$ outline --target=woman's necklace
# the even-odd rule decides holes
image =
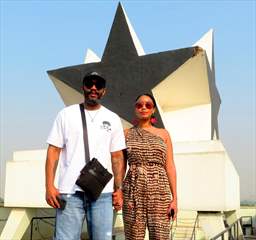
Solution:
[[[91,122],[94,122],[94,120],[96,117],[99,111],[99,108],[98,110],[94,111],[96,110],[92,111],[90,111],[86,110],[91,120]],[[95,112],[94,115],[91,115],[92,112]],[[90,112],[91,112],[91,113],[90,114]]]

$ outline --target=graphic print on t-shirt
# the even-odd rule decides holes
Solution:
[[[101,129],[103,129],[107,131],[107,132],[111,131],[111,125],[109,121],[103,121],[101,127]]]

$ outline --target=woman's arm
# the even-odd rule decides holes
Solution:
[[[174,218],[175,219],[177,215],[177,191],[176,184],[177,180],[176,175],[176,169],[175,164],[173,158],[173,151],[172,142],[169,134],[167,130],[165,130],[165,141],[167,145],[167,151],[166,170],[167,174],[173,199],[172,200],[168,209],[168,213],[172,210],[170,209],[174,209],[175,213]]]

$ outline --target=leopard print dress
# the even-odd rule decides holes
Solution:
[[[167,156],[167,148],[166,144],[162,138],[143,129],[135,127],[128,130],[126,137],[127,149],[127,157],[129,168],[123,186],[124,199],[123,214],[125,237],[126,240],[144,240],[146,227],[148,227],[149,233],[149,239],[154,240],[165,240],[169,239],[170,227],[170,220],[168,219],[167,212],[168,207],[172,198],[168,179],[165,168],[165,164]]]

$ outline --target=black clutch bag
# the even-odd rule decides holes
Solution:
[[[76,181],[76,185],[78,185],[84,192],[87,197],[92,201],[93,201],[97,200],[107,183],[111,180],[112,176],[112,174],[108,172],[108,170],[104,168],[100,162],[95,158],[92,159],[92,160],[88,162],[82,170],[81,169],[80,175]]]

